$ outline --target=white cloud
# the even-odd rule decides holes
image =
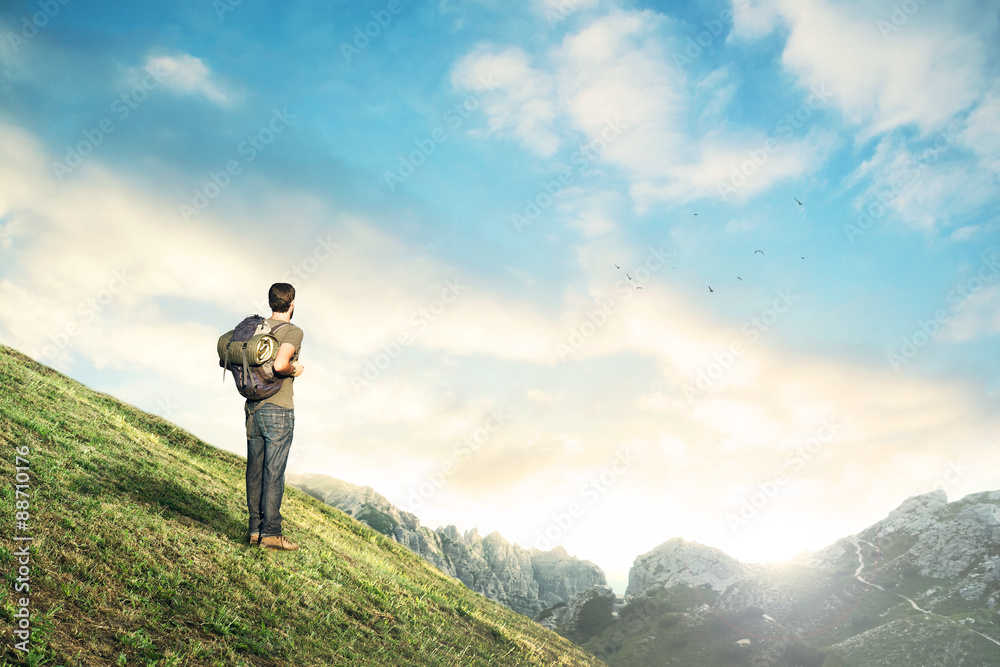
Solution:
[[[275,248],[265,235],[228,235],[211,210],[201,213],[198,225],[186,226],[178,223],[176,204],[135,191],[110,173],[88,163],[62,184],[47,171],[43,149],[29,134],[2,127],[0,147],[0,212],[10,229],[15,262],[0,285],[4,302],[23,314],[12,343],[41,354],[40,346],[68,326],[75,331],[58,356],[67,364],[75,352],[96,364],[169,371],[172,341],[190,338],[189,324],[158,305],[164,298],[203,304],[231,314],[252,310],[264,300],[260,285],[244,279],[245,257],[267,257],[277,276],[311,261],[314,272],[299,280],[301,318],[306,315],[328,334],[322,342],[331,349],[362,359],[407,333],[415,346],[461,354],[483,353],[510,358],[546,358],[551,350],[545,317],[521,305],[508,303],[487,289],[471,287],[454,269],[434,263],[363,222],[342,219],[331,234]],[[294,206],[302,218],[314,214],[329,222],[333,215],[302,196],[273,192],[263,198],[282,197],[285,208],[277,209],[264,202],[258,208],[262,229],[277,229],[280,223],[267,219]],[[112,355],[103,340],[116,326],[124,328]],[[215,351],[211,326],[200,331],[210,358]],[[146,352],[160,345],[160,353]],[[149,337],[159,329],[164,335]]]
[[[736,91],[726,70],[713,71],[701,80],[692,82],[674,66],[668,54],[675,25],[667,18],[652,11],[630,12],[615,10],[588,23],[585,27],[566,37],[561,45],[533,59],[517,47],[503,51],[479,49],[462,58],[453,68],[453,83],[471,90],[490,70],[504,82],[504,93],[484,105],[494,133],[505,130],[521,139],[526,148],[545,158],[559,153],[575,178],[616,169],[630,179],[633,202],[640,212],[657,201],[681,202],[716,195],[735,178],[740,182],[733,196],[740,199],[765,191],[781,180],[796,178],[820,167],[834,142],[831,132],[815,129],[798,138],[791,125],[771,128],[771,134],[729,126],[721,120]],[[574,221],[584,234],[595,235],[611,230],[593,215],[591,219]],[[825,103],[807,91],[810,117]],[[696,112],[691,96],[705,97],[706,105]],[[749,159],[750,178],[742,165]],[[764,155],[755,162],[752,155]]]
[[[879,141],[872,155],[844,179],[844,186],[850,188],[859,183],[867,183],[865,190],[855,199],[855,206],[876,221],[896,220],[912,228],[928,232],[952,226],[972,215],[982,207],[988,205],[997,189],[994,177],[958,155],[960,149],[956,147],[956,125],[924,141],[907,142],[897,133],[888,134]],[[965,234],[972,234],[975,230],[966,230]]]
[[[780,23],[780,13],[774,0],[732,0],[733,28],[728,39],[733,40],[740,38],[745,39],[757,39],[771,34]]]
[[[799,140],[776,132],[766,136],[759,133],[732,134],[722,137],[714,136],[706,137],[699,148],[700,154],[696,160],[684,167],[682,179],[679,168],[677,178],[665,184],[643,183],[634,185],[632,191],[638,200],[653,199],[686,201],[698,197],[718,197],[725,202],[742,200],[770,190],[777,182],[796,180],[821,169],[836,140],[834,133],[820,129],[813,129]]]
[[[582,174],[613,167],[631,179],[630,193],[640,213],[657,201],[680,202],[717,195],[727,201],[755,196],[782,182],[819,170],[839,141],[827,122],[798,130],[779,124],[772,128],[740,128],[721,122],[735,94],[726,69],[717,70],[692,83],[668,58],[671,41],[682,39],[671,20],[657,13],[613,10],[566,36],[561,46],[534,57],[517,48],[476,50],[455,64],[452,77],[455,85],[472,89],[490,68],[500,73],[504,91],[485,106],[492,132],[512,135],[538,156],[553,157],[559,152],[574,170],[583,163]],[[949,11],[924,7],[898,31],[883,35],[881,9],[810,0],[806,3],[781,1],[754,3],[734,2],[734,36],[751,39],[771,33],[780,23],[789,28],[781,60],[803,85],[803,110],[811,119],[836,108],[862,130],[861,139],[907,127],[918,128],[917,141],[933,141],[934,134],[971,108],[961,140],[979,153],[985,166],[996,170],[1000,151],[993,119],[998,96],[984,96],[986,48],[979,35],[968,32]],[[979,202],[996,189],[963,167],[938,165],[933,176],[894,198],[893,207],[915,227],[930,229],[948,206],[948,192],[959,188]],[[902,153],[892,159],[896,172],[878,174],[866,196],[899,182],[899,171],[911,157]],[[594,218],[576,223],[585,234],[599,234],[608,230]],[[696,117],[693,100],[702,102]]]
[[[994,86],[970,113],[964,122],[966,126],[960,134],[959,139],[964,147],[974,152],[980,156],[982,166],[990,170],[1000,178],[1000,128],[997,121],[1000,116],[1000,87]]]
[[[980,36],[965,31],[948,11],[924,5],[897,30],[887,31],[884,26],[894,27],[890,7],[848,3],[835,5],[825,0],[774,0],[749,9],[735,1],[736,33],[747,37],[767,34],[777,23],[777,14],[788,27],[788,37],[782,56],[785,66],[799,77],[805,86],[825,86],[833,91],[836,102],[851,122],[863,127],[870,136],[912,123],[925,133],[933,132],[976,101],[983,89],[987,50]]]
[[[213,102],[222,106],[229,106],[235,102],[235,94],[228,92],[219,84],[206,64],[199,58],[186,54],[149,57],[145,66],[145,70],[155,75],[167,89],[183,94],[200,95]]]
[[[557,111],[553,97],[554,83],[549,74],[533,66],[528,55],[519,48],[508,48],[500,51],[488,46],[482,46],[455,63],[451,77],[455,87],[476,90],[487,84],[493,91],[482,101],[484,112],[489,118],[490,132],[502,137],[510,134],[519,140],[525,149],[544,157],[552,156],[560,146],[560,138],[552,131],[552,124],[556,119]]]
[[[584,172],[606,162],[646,179],[668,177],[671,166],[683,160],[686,143],[677,115],[685,108],[678,73],[667,63],[665,52],[655,35],[660,20],[654,12],[632,13],[617,11],[591,22],[587,27],[567,37],[562,46],[546,54],[537,65],[531,65],[529,56],[517,47],[501,51],[479,48],[456,63],[452,77],[455,84],[471,90],[484,75],[500,79],[504,95],[492,95],[484,105],[493,132],[507,130],[521,139],[527,149],[548,158],[565,146],[572,170]]]
[[[963,301],[961,309],[947,324],[939,335],[940,340],[952,342],[963,342],[1000,334],[1000,286],[994,285],[973,294]]]
[[[630,175],[637,184],[677,179],[683,166],[689,162],[692,150],[684,122],[688,113],[683,77],[669,62],[664,44],[658,34],[662,20],[653,12],[633,13],[616,12],[593,22],[576,34],[567,37],[558,53],[560,92],[566,113],[585,138],[584,143],[594,142],[597,160],[615,165]]]

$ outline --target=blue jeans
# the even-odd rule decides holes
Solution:
[[[260,533],[261,537],[282,535],[282,520],[280,508],[283,497],[285,469],[292,440],[294,425],[294,410],[270,404],[263,404],[250,416],[247,426],[247,461],[246,484],[250,534]],[[249,402],[248,409],[253,410],[258,402]]]

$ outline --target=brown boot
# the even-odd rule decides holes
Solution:
[[[261,537],[259,533],[253,533],[249,535],[249,544],[252,546],[259,546]]]
[[[297,550],[299,545],[290,541],[282,535],[277,536],[270,536],[261,538],[259,543],[261,547],[280,550]]]

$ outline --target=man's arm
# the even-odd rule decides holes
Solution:
[[[297,377],[304,371],[304,367],[297,362],[290,361],[295,353],[295,346],[287,342],[281,344],[276,357],[273,363],[273,370],[277,373],[283,375]]]

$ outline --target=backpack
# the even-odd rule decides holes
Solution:
[[[255,314],[244,318],[234,329],[222,335],[219,339],[217,345],[220,366],[224,369],[223,380],[227,369],[231,372],[237,389],[242,396],[252,401],[259,401],[274,395],[281,387],[285,378],[274,373],[273,362],[277,354],[279,343],[273,333],[288,323],[281,322],[273,327],[269,325],[264,317]]]

